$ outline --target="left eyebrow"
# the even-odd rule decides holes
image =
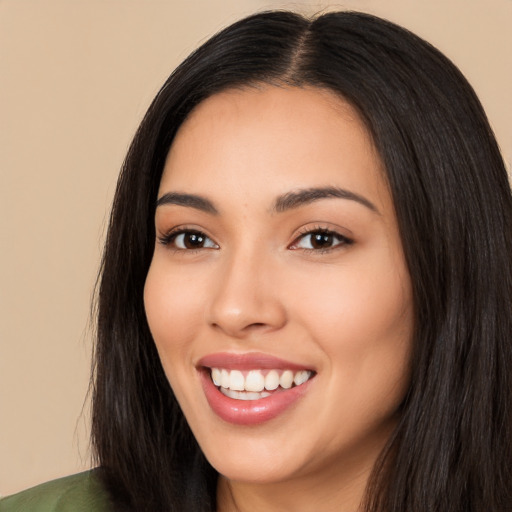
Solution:
[[[295,191],[289,192],[278,197],[274,203],[273,210],[279,213],[285,212],[285,211],[303,206],[321,199],[332,198],[339,198],[354,201],[366,207],[375,213],[380,214],[376,206],[370,201],[364,197],[358,194],[342,188],[329,186],[329,187],[310,188],[302,189]]]

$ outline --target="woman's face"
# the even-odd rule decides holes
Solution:
[[[199,444],[212,465],[230,480],[265,483],[313,476],[319,480],[341,474],[366,475],[397,420],[397,410],[406,392],[413,323],[411,285],[403,254],[393,206],[380,159],[356,110],[332,93],[321,89],[262,86],[219,93],[201,103],[182,125],[169,152],[159,190],[155,221],[157,237],[144,295],[148,320],[166,375]]]

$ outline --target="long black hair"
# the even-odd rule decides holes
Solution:
[[[177,130],[194,107],[204,99],[225,89],[262,83],[290,86],[314,86],[332,90],[359,110],[384,164],[394,203],[413,292],[415,326],[410,387],[401,409],[400,421],[376,463],[361,508],[373,512],[474,512],[511,510],[512,495],[512,199],[507,174],[496,142],[477,96],[457,68],[435,48],[405,29],[373,16],[351,12],[329,13],[310,20],[290,12],[260,13],[237,22],[207,41],[174,71],[155,98],[137,132],[123,167],[116,191],[100,276],[97,337],[93,382],[92,440],[103,479],[118,510],[149,511],[215,511],[217,472],[207,463],[190,431],[165,376],[146,321],[142,293],[153,250],[156,195],[165,160]]]

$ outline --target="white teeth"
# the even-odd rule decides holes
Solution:
[[[288,389],[292,387],[294,376],[292,371],[288,370],[287,370],[281,375],[280,380],[280,384],[284,389]]]
[[[228,371],[224,369],[222,369],[221,372],[221,383],[220,385],[224,388],[229,388],[230,384],[230,375]]]
[[[308,380],[310,376],[310,372],[309,372],[305,370],[304,371],[300,371],[295,374],[293,381],[296,386],[300,385],[304,383]]]
[[[270,396],[270,393],[264,391],[260,393],[256,392],[248,392],[234,391],[229,389],[221,388],[220,387],[220,391],[225,395],[231,398],[241,400],[256,400]]]
[[[271,395],[266,392],[275,390],[280,386],[285,389],[290,389],[294,384],[298,386],[308,381],[313,372],[306,370],[297,371],[295,373],[291,370],[285,370],[280,375],[279,370],[271,370],[265,375],[259,370],[250,370],[245,376],[240,370],[233,370],[229,371],[225,369],[211,368],[211,377],[214,385],[220,387],[221,391],[228,396],[239,399],[254,400]]]
[[[279,375],[277,371],[276,370],[272,370],[266,375],[265,380],[265,389],[270,390],[276,390],[279,385]]]
[[[217,386],[220,386],[221,384],[221,372],[219,369],[215,368],[213,368],[211,374],[213,383]]]
[[[251,370],[248,374],[245,380],[245,385],[244,387],[246,391],[255,392],[261,392],[265,387],[265,379],[261,372],[256,370]]]
[[[237,391],[244,391],[244,378],[243,374],[239,371],[238,370],[234,370],[230,372],[229,383],[229,389]]]

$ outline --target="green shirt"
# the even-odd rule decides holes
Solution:
[[[48,482],[11,496],[0,499],[0,512],[107,512],[111,510],[107,495],[100,482],[95,470],[85,472]]]

